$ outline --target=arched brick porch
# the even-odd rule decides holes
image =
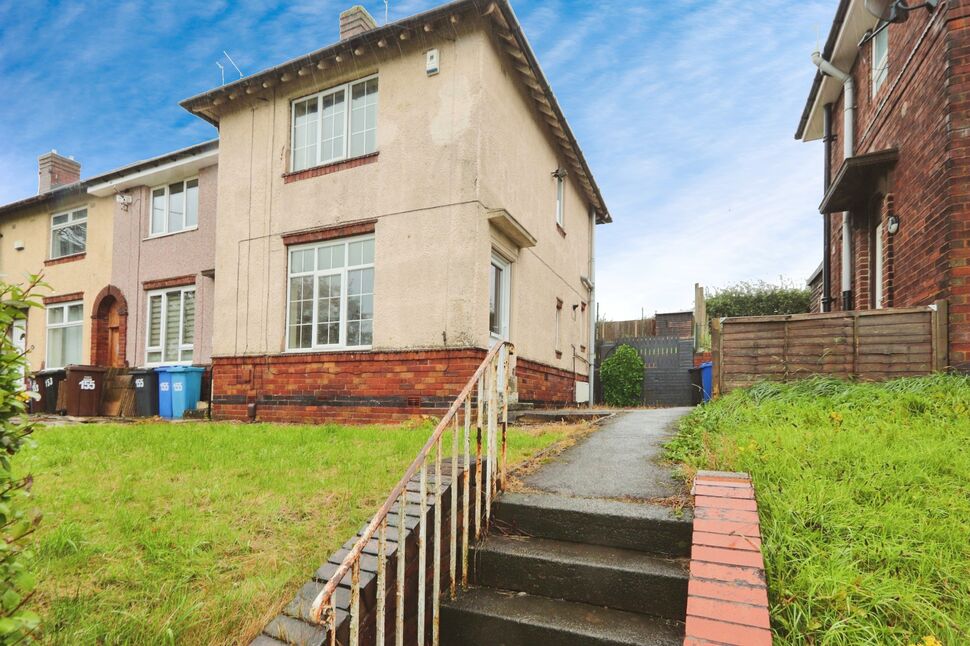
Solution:
[[[112,285],[108,285],[97,294],[93,308],[91,342],[91,360],[94,365],[109,367],[125,367],[129,364],[126,358],[127,326],[128,309],[126,300],[120,289]]]

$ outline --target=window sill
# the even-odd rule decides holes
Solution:
[[[50,266],[83,260],[86,256],[86,252],[83,252],[55,258],[48,259],[44,261],[44,266]]]
[[[566,237],[566,232],[564,228],[557,222],[556,225],[557,230],[560,235],[564,238]]]
[[[329,174],[343,170],[362,166],[376,162],[379,155],[379,151],[352,158],[317,166],[302,170],[285,173],[282,175],[285,184],[291,183],[297,181]]]
[[[150,235],[142,239],[143,242],[168,237],[198,230],[198,226],[194,226],[177,231],[173,232],[169,232]]]
[[[284,350],[284,354],[301,354],[330,353],[345,352],[349,353],[354,352],[370,352],[373,348],[372,344],[364,346],[319,346],[311,348],[304,348],[288,349]]]

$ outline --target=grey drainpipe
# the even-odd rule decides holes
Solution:
[[[588,360],[589,407],[593,408],[595,404],[594,397],[595,389],[596,333],[596,327],[597,311],[595,286],[596,282],[595,271],[595,236],[596,218],[595,209],[591,209],[590,220],[590,255],[589,270],[590,296],[588,305],[589,327],[589,337],[587,350]]]
[[[829,213],[823,213],[823,259],[822,264],[823,282],[821,304],[821,312],[831,312],[831,217]],[[824,151],[823,194],[827,193],[831,183],[832,119],[832,103],[826,103],[823,109]]]

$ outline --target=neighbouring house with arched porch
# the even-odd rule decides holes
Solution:
[[[216,167],[219,141],[213,140],[81,180],[79,162],[52,151],[39,157],[38,194],[0,207],[0,279],[19,284],[40,273],[47,285],[39,295],[45,308],[30,311],[26,325],[16,330],[17,340],[28,352],[31,372],[75,364],[120,368],[149,365],[206,364],[211,357]]]

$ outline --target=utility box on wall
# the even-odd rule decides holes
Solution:
[[[576,381],[575,384],[575,399],[576,403],[588,403],[590,399],[590,391],[588,382]]]

